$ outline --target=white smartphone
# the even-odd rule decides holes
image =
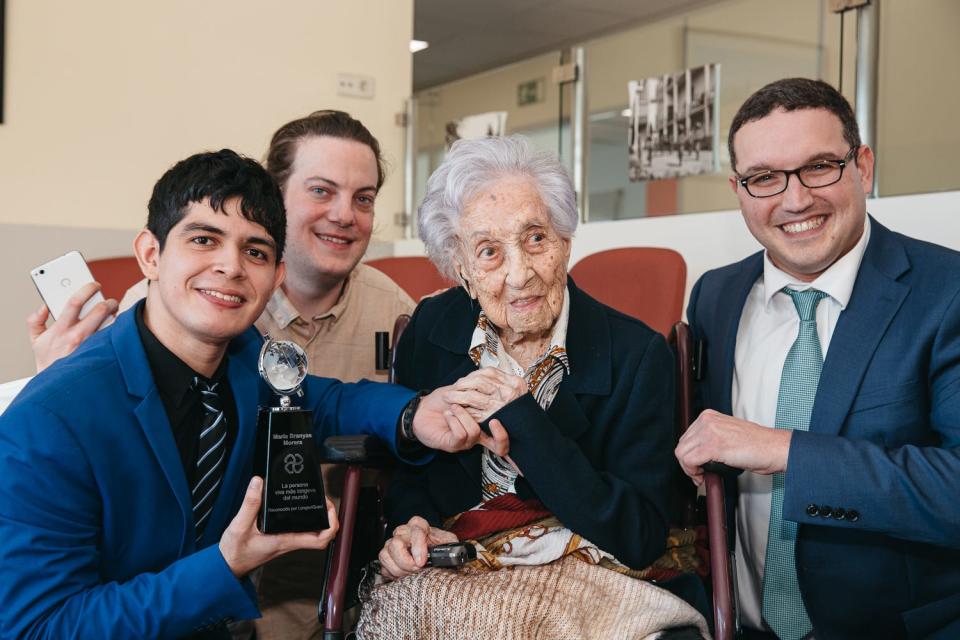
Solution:
[[[95,281],[82,255],[77,251],[72,251],[66,254],[37,267],[31,271],[31,276],[40,295],[50,312],[54,320],[58,319],[69,298],[80,288],[85,284]],[[94,296],[85,303],[80,312],[80,319],[88,314],[95,305],[105,299],[99,290]]]

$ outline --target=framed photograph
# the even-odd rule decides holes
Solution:
[[[710,64],[676,73],[628,82],[630,120],[628,135],[628,174],[630,181],[673,178],[719,171],[718,149],[719,145],[718,110],[720,64]]]

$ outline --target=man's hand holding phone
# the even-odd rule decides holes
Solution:
[[[87,282],[68,298],[55,322],[48,327],[46,325],[50,312],[46,303],[28,317],[27,323],[37,371],[41,371],[60,358],[70,354],[87,338],[103,325],[109,324],[109,319],[117,313],[118,303],[115,299],[100,300],[81,319],[80,314],[85,304],[100,292],[100,284],[95,282]]]
[[[105,300],[100,292],[100,285],[96,283],[87,264],[79,251],[71,251],[31,270],[31,277],[45,305],[26,318],[38,373],[58,359],[70,354],[88,337],[98,329],[109,324],[118,307],[117,300]],[[48,329],[45,324],[51,316],[55,321]]]

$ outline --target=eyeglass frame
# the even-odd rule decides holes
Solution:
[[[832,182],[816,186],[807,185],[800,176],[800,171],[812,165],[810,163],[791,170],[779,169],[773,169],[761,171],[741,178],[738,176],[737,181],[747,192],[752,198],[765,198],[777,196],[785,192],[789,186],[789,181],[792,174],[796,176],[801,185],[809,189],[815,189],[827,187],[837,183],[842,179],[844,169],[851,160],[856,164],[855,155],[861,146],[850,147],[848,153],[841,159],[828,161],[838,163],[840,172],[836,180]],[[756,195],[751,192],[747,182],[754,177],[769,173],[783,173],[786,177],[783,189],[775,193],[764,195]]]

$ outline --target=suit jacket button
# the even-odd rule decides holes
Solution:
[[[814,504],[809,504],[806,508],[806,514],[811,517],[816,517],[820,513],[818,505]]]
[[[820,516],[825,518],[829,518],[832,514],[832,507],[825,505],[820,508]]]
[[[846,517],[846,511],[842,508],[837,508],[833,510],[832,517],[837,520],[844,520]]]
[[[859,512],[853,509],[848,510],[846,515],[846,519],[851,522],[857,522],[860,516]]]

